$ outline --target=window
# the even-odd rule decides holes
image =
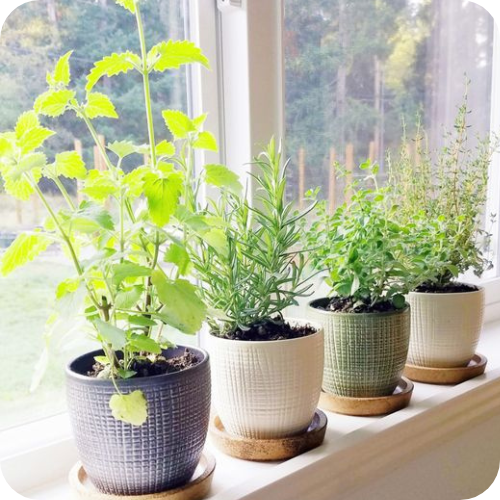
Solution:
[[[285,20],[284,33],[286,98],[285,113],[288,155],[292,157],[290,197],[300,203],[306,189],[322,186],[321,195],[329,200],[332,207],[344,203],[345,180],[336,181],[331,166],[337,159],[356,175],[356,166],[367,157],[378,162],[383,180],[385,151],[398,149],[404,121],[409,137],[414,136],[417,113],[428,137],[430,150],[441,147],[443,127],[451,130],[458,106],[462,101],[466,74],[471,83],[468,94],[470,113],[469,122],[474,134],[485,135],[490,131],[494,24],[492,16],[476,3],[460,0],[315,0],[305,3],[298,0],[285,0]]]
[[[111,0],[39,0],[24,4],[13,12],[4,24],[0,41],[0,130],[11,129],[20,113],[31,108],[35,97],[45,89],[45,74],[58,58],[69,50],[75,49],[71,59],[72,79],[81,90],[85,77],[94,62],[106,55],[138,46],[132,25],[135,19]],[[49,250],[42,261],[38,260],[0,280],[0,337],[4,375],[0,387],[0,429],[52,414],[64,409],[65,400],[61,396],[64,385],[64,362],[89,347],[76,331],[68,332],[69,325],[59,328],[52,340],[47,373],[37,391],[30,393],[32,375],[44,346],[44,326],[54,307],[54,288],[57,283],[73,272],[70,262],[55,250]],[[146,141],[147,129],[142,119],[143,97],[142,82],[130,83],[130,79],[115,78],[104,81],[105,93],[111,97],[121,118],[119,122],[103,119],[95,123],[104,140],[109,137],[113,140],[130,139],[138,145]],[[18,203],[3,193],[0,185],[0,252],[11,243],[19,232],[39,226],[45,217],[44,211],[34,197],[31,203]],[[166,38],[184,38],[185,13],[183,0],[167,1],[151,0],[144,4],[144,15],[149,43]],[[69,114],[61,119],[47,121],[47,125],[58,132],[47,144],[55,151],[81,149],[88,168],[103,168],[85,127]],[[170,107],[188,110],[187,74],[183,70],[155,76],[152,85],[158,131],[163,125],[160,110]],[[57,352],[58,337],[66,334],[75,336],[75,343],[69,351]],[[77,184],[69,181],[67,187],[75,199],[79,197]],[[42,186],[47,195],[55,197],[55,191],[48,181]],[[155,18],[147,12],[160,12],[158,23],[150,21]]]

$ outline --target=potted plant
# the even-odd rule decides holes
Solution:
[[[88,76],[83,100],[79,100],[70,80],[70,53],[65,54],[47,77],[48,89],[36,99],[34,109],[21,115],[14,130],[0,134],[0,168],[6,192],[23,201],[37,194],[47,211],[48,217],[43,228],[19,235],[1,258],[1,271],[5,274],[35,258],[52,245],[59,245],[74,264],[75,276],[60,283],[57,289],[57,307],[68,307],[85,317],[90,335],[101,347],[78,358],[67,367],[67,390],[69,413],[80,457],[89,478],[101,492],[119,495],[140,495],[160,492],[186,483],[194,473],[202,452],[208,427],[210,402],[210,375],[208,354],[202,349],[171,346],[162,329],[166,324],[188,334],[197,333],[205,317],[206,309],[195,288],[186,278],[182,258],[184,247],[178,236],[182,218],[190,204],[184,194],[192,166],[192,148],[215,149],[215,141],[209,132],[201,131],[204,116],[191,120],[179,111],[167,110],[162,113],[179,146],[167,141],[156,142],[151,108],[150,77],[152,73],[174,69],[191,62],[208,66],[208,61],[197,47],[189,41],[164,41],[147,50],[139,2],[135,0],[116,0],[137,18],[141,55],[129,51],[108,56],[95,63]],[[128,141],[115,141],[104,146],[99,140],[93,120],[99,117],[118,118],[114,105],[106,95],[94,89],[100,78],[128,72],[139,73],[143,81],[149,144],[138,146]],[[86,124],[107,166],[105,171],[87,170],[80,155],[74,151],[61,152],[50,161],[41,149],[45,140],[55,133],[40,123],[40,117],[57,117],[67,112],[72,113]],[[59,211],[52,207],[39,184],[42,177],[52,181],[68,205]],[[76,206],[61,178],[80,180],[86,199]],[[136,154],[138,167],[127,174],[122,167],[122,159]],[[150,157],[146,164],[139,163],[146,154]]]
[[[223,222],[209,240],[201,238],[191,253],[200,285],[201,294],[208,307],[209,339],[209,351],[212,358],[214,406],[227,432],[232,435],[256,439],[271,439],[291,436],[305,432],[311,423],[319,400],[323,365],[323,330],[305,320],[289,320],[283,316],[285,308],[296,303],[297,298],[305,295],[310,287],[303,278],[305,263],[303,252],[296,248],[300,238],[299,222],[310,210],[297,214],[293,212],[292,205],[285,202],[286,172],[287,162],[283,167],[281,151],[272,140],[265,151],[255,161],[256,174],[252,176],[257,188],[253,206],[247,203],[241,195],[241,186],[236,176],[232,179],[226,177],[226,185],[218,202],[211,202],[208,212],[212,217]]]
[[[399,256],[404,248],[406,237],[406,229],[395,222],[395,208],[388,203],[386,188],[377,187],[376,175],[379,167],[366,162],[359,167],[367,173],[366,177],[353,185],[352,204],[340,206],[332,215],[327,213],[324,202],[318,205],[318,216],[306,233],[306,245],[311,249],[311,259],[317,270],[326,271],[325,280],[331,291],[330,297],[313,300],[308,307],[310,318],[321,323],[325,330],[325,362],[323,389],[326,393],[346,397],[379,397],[391,395],[399,383],[406,361],[410,332],[410,311],[403,295],[410,290],[413,276],[406,264]]]
[[[477,139],[477,145],[474,149],[468,144],[467,107],[467,94],[458,112],[453,132],[446,135],[444,147],[433,157],[422,140],[418,141],[418,162],[409,155],[405,138],[398,161],[388,160],[390,175],[390,187],[394,202],[399,206],[397,214],[399,222],[411,228],[413,236],[405,249],[406,254],[414,263],[418,286],[409,293],[408,300],[411,305],[412,331],[408,360],[409,364],[427,367],[445,368],[466,366],[474,355],[481,331],[484,306],[484,288],[478,285],[465,283],[460,278],[465,272],[472,271],[479,276],[492,265],[488,257],[489,234],[485,229],[485,209],[487,194],[488,172],[492,155],[498,147],[498,138]]]

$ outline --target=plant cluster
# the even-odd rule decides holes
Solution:
[[[410,236],[409,228],[397,223],[397,207],[391,204],[388,198],[388,187],[378,187],[377,180],[378,166],[367,161],[359,167],[366,174],[363,179],[355,181],[351,187],[353,194],[351,203],[342,205],[332,214],[327,213],[325,201],[318,204],[316,218],[305,232],[305,245],[311,249],[311,262],[318,271],[326,271],[325,281],[331,289],[332,295],[341,305],[343,312],[366,312],[405,307],[404,295],[414,287],[414,276],[410,262],[405,257],[405,249]],[[307,194],[314,199],[318,190]]]
[[[462,104],[459,108],[453,130],[445,135],[445,145],[434,157],[429,151],[422,136],[417,138],[417,154],[415,160],[409,153],[408,141],[405,137],[397,160],[388,157],[389,181],[388,187],[391,198],[398,207],[396,214],[399,224],[412,228],[413,240],[409,241],[405,251],[415,265],[415,271],[419,276],[418,280],[421,285],[445,288],[457,277],[471,269],[479,276],[493,265],[488,257],[490,234],[485,229],[485,208],[487,199],[488,173],[492,156],[500,144],[500,137],[477,138],[477,145],[473,148],[468,144],[467,107],[467,90]],[[490,221],[494,220],[496,214],[490,214]]]
[[[293,205],[285,200],[287,160],[283,165],[281,147],[277,147],[272,139],[266,150],[257,157],[253,165],[257,172],[250,175],[257,187],[253,205],[249,204],[241,194],[242,187],[235,175],[234,182],[223,189],[219,200],[207,206],[207,217],[224,222],[219,229],[220,244],[210,244],[206,238],[198,238],[190,253],[201,283],[201,294],[208,307],[209,325],[213,334],[221,336],[238,333],[244,334],[251,326],[272,320],[278,325],[283,323],[282,313],[285,308],[296,303],[298,297],[305,296],[312,285],[307,285],[303,276],[306,265],[304,251],[300,249],[301,227],[300,222],[312,208],[312,206],[300,213],[293,210]]]

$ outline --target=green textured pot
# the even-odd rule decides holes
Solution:
[[[308,308],[309,318],[322,324],[324,328],[325,360],[323,379],[323,390],[332,394],[349,397],[370,397],[387,396],[393,393],[399,382],[407,359],[410,336],[410,306],[398,311],[383,313],[339,313],[318,309],[318,306],[325,305],[329,299],[323,298],[310,302]]]

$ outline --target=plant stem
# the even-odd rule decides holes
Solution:
[[[75,206],[63,184],[57,176],[53,176],[52,179],[60,191],[67,203],[71,210],[75,210]]]

